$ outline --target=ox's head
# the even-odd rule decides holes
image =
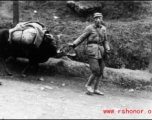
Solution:
[[[66,44],[59,45],[59,42],[58,44],[58,48],[57,52],[58,56],[63,57],[61,56],[66,56],[71,58],[76,57],[76,53],[75,49],[74,49],[68,46],[70,45]],[[58,41],[61,41],[60,36],[63,34],[59,34],[58,36],[57,34]]]
[[[53,34],[47,33],[45,34],[46,38],[45,36],[45,41],[49,44],[53,45],[53,46],[57,47],[57,42],[58,44],[57,40],[58,41],[54,36]]]
[[[65,44],[66,45],[64,45],[60,48],[58,49],[57,53],[59,54],[63,54],[63,56],[74,57],[76,57],[76,52],[74,48],[72,48]]]
[[[56,58],[59,58],[64,56],[71,57],[75,57],[76,55],[76,54],[75,50],[70,47],[67,45],[66,44],[61,46],[59,42],[61,41],[60,36],[61,35],[56,35],[48,33],[44,34],[46,35],[46,39],[45,40],[49,43],[56,47],[57,49],[57,54]]]

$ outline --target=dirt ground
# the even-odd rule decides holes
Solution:
[[[152,119],[152,92],[148,91],[144,91],[125,89],[120,87],[113,84],[102,82],[100,88],[105,94],[104,96],[94,95],[90,96],[85,94],[85,90],[84,86],[86,82],[86,78],[81,78],[75,77],[63,76],[58,74],[44,75],[46,74],[41,75],[44,81],[38,81],[34,75],[29,75],[24,78],[17,74],[13,76],[5,76],[6,75],[0,76],[0,82],[2,82],[2,85],[0,85],[0,119],[22,119],[20,118],[27,119],[60,119],[58,118],[65,119],[104,119],[102,118],[108,119],[117,118],[126,119],[124,118],[136,119],[140,118],[145,119]],[[117,112],[120,110],[127,110],[125,109],[132,110],[143,110],[143,112],[138,114],[139,113],[133,114],[129,113]],[[115,113],[107,114],[103,112],[105,110],[114,110]]]

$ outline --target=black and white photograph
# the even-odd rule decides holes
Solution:
[[[38,1],[4,0],[0,2],[0,119],[152,119],[152,1],[139,1],[135,0],[129,1],[123,1],[101,0],[93,1],[71,0],[48,0]]]

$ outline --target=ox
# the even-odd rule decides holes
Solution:
[[[18,57],[30,59],[29,60],[28,66],[22,71],[22,76],[26,76],[25,75],[26,70],[32,66],[38,70],[39,64],[40,63],[46,62],[50,57],[56,57],[57,55],[57,48],[54,43],[53,41],[56,41],[57,37],[55,37],[52,35],[47,31],[44,32],[44,35],[40,45],[38,47],[34,44],[33,43],[29,44],[22,44],[24,43],[20,41],[20,42],[13,40],[10,41],[8,40],[10,35],[10,29],[1,29],[0,32],[0,57],[4,59],[2,60],[5,70],[6,71],[8,75],[12,75],[12,74],[7,68],[5,64],[6,59],[9,57],[17,58]]]

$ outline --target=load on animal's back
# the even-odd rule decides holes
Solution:
[[[51,34],[49,32],[44,26],[44,25],[38,22],[33,22],[29,21],[31,22],[22,22],[18,24],[12,29],[9,30],[9,37],[8,41],[9,41],[12,47],[12,51],[16,51],[13,54],[16,54],[16,52],[18,50],[25,51],[25,53],[22,52],[20,55],[20,57],[30,58],[32,53],[32,57],[31,61],[34,58],[33,55],[38,58],[37,59],[36,61],[39,63],[41,62],[45,62],[48,57],[55,57],[53,56],[57,55],[57,47],[56,43],[57,39]],[[17,54],[16,57],[19,57],[19,55]],[[22,54],[26,54],[27,55],[22,55]],[[17,49],[18,47],[20,49]],[[25,50],[22,49],[24,48]],[[44,58],[39,58],[42,57]]]
[[[36,34],[37,34],[35,29],[33,28],[29,28],[23,31],[17,31],[13,32],[11,38],[10,43],[11,41],[12,40],[18,42],[20,42],[24,44],[30,44],[34,43],[34,38],[35,40]]]
[[[18,42],[22,43],[23,44],[32,44],[32,43],[36,45],[36,47],[39,47],[43,39],[44,35],[46,32],[47,31],[43,24],[42,24],[38,22],[23,22],[19,23],[13,28],[9,30],[9,37],[8,41],[10,41],[11,43],[12,40]]]

